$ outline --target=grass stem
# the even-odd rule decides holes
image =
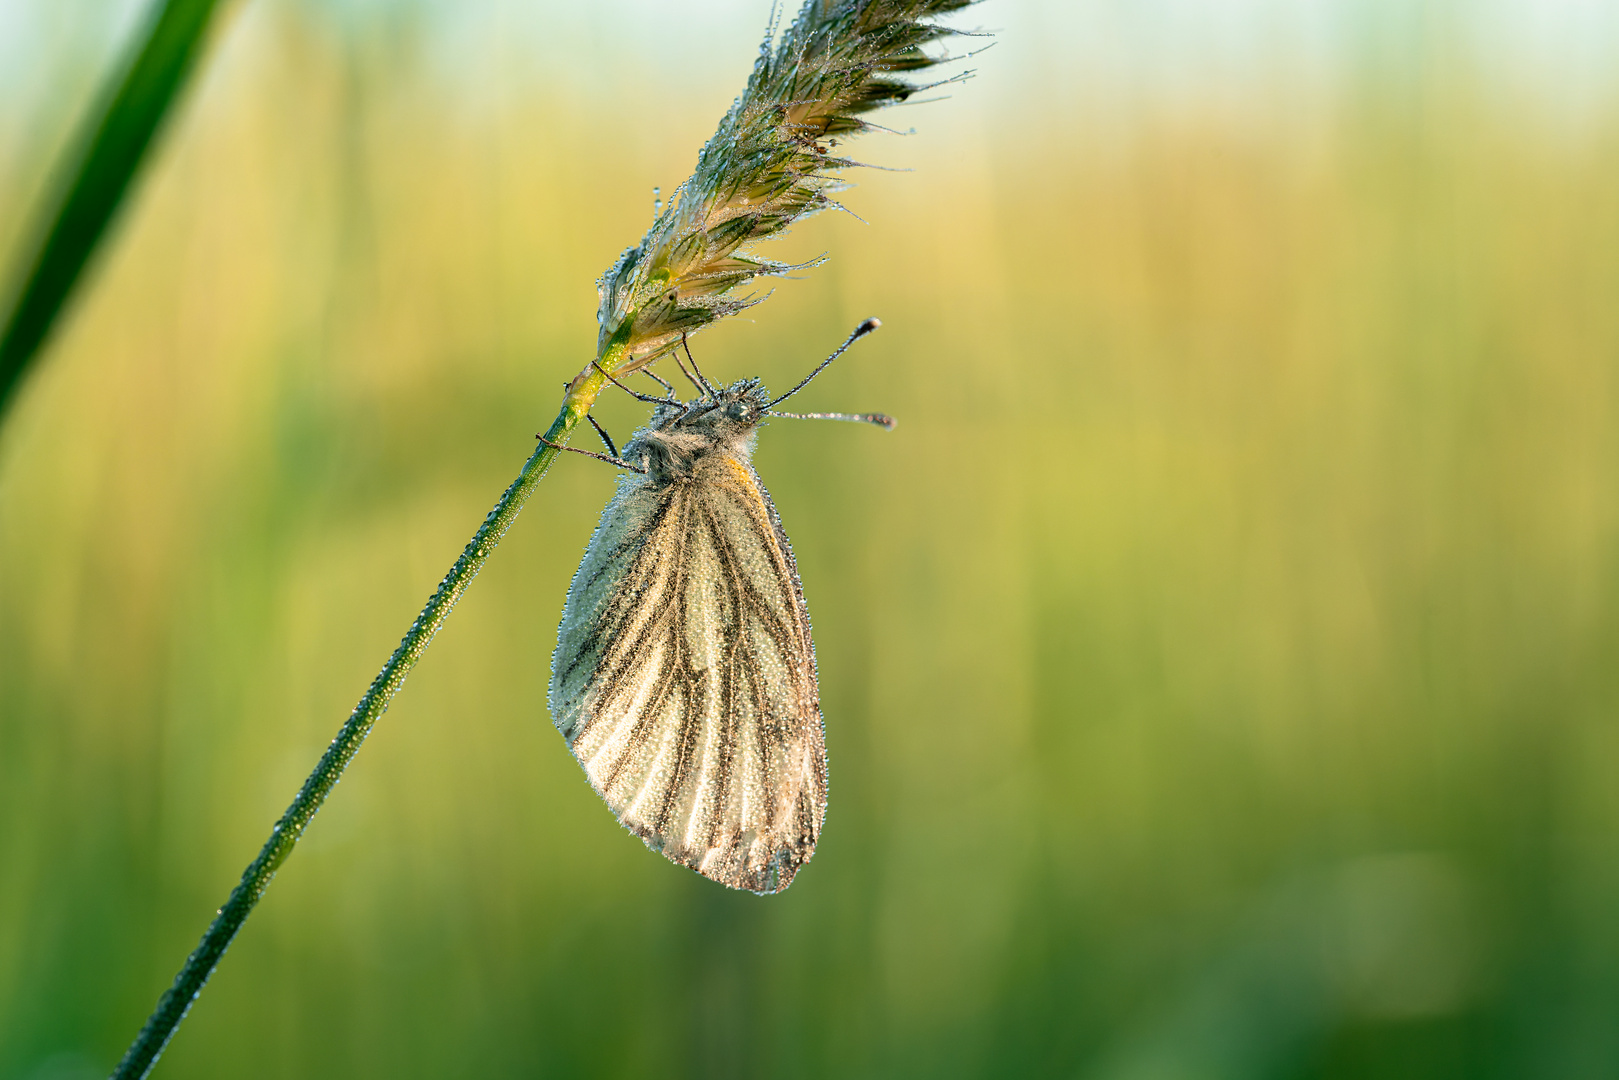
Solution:
[[[553,444],[561,444],[584,418],[607,379],[594,364],[572,382],[561,410],[514,480],[484,520],[339,731],[207,929],[113,1073],[114,1080],[133,1080],[147,1076],[235,937],[356,753],[456,604],[514,521],[560,451]],[[608,369],[622,361],[623,347],[610,348],[605,365]]]

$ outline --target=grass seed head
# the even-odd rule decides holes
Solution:
[[[639,244],[627,249],[599,282],[599,359],[615,344],[623,345],[615,373],[635,371],[668,352],[687,335],[762,299],[739,292],[759,276],[776,276],[820,262],[790,265],[757,255],[753,246],[813,213],[834,206],[840,171],[860,164],[836,151],[846,138],[876,128],[863,116],[936,85],[906,77],[948,61],[924,47],[962,32],[938,24],[937,17],[965,8],[975,0],[808,0],[779,40],[767,33],[747,85],[700,154],[695,171],[673,194]]]

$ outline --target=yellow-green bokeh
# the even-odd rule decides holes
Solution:
[[[916,136],[867,140],[858,152],[911,173],[862,172],[848,206],[798,229],[775,254],[833,259],[696,343],[706,371],[785,387],[870,314],[886,326],[802,395],[804,407],[889,410],[899,430],[776,423],[757,456],[795,544],[816,631],[831,761],[831,808],[818,856],[781,898],[731,894],[659,859],[613,823],[551,727],[543,703],[561,598],[613,477],[583,458],[560,462],[450,621],[266,897],[159,1067],[163,1077],[551,1076],[1256,1078],[1598,1077],[1619,1067],[1619,135],[1619,19],[1575,3],[989,0],[971,17],[1001,34],[950,100],[885,116]],[[744,77],[767,3],[436,6],[256,0],[238,7],[45,360],[0,431],[0,1076],[55,1080],[105,1074],[397,638],[524,458],[595,342],[593,279],[650,221],[652,185],[673,189]],[[129,12],[13,4],[9,114],[0,119],[0,238],[10,249]],[[620,435],[643,413],[620,395],[598,413]]]

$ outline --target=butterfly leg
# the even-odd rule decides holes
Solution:
[[[536,436],[542,444],[553,449],[577,453],[600,460],[621,468],[646,475],[648,470],[643,467],[632,464],[615,456],[611,457],[591,451],[575,448],[552,442],[542,435]]]
[[[646,368],[641,372],[656,382],[666,390],[665,399],[672,401],[676,399],[676,392],[674,386],[652,372],[650,368]]]
[[[681,334],[681,346],[700,384],[699,388],[711,396],[716,396],[716,390],[708,381],[705,374],[701,372],[689,347],[689,344],[686,333]]]
[[[626,386],[607,371],[596,361],[592,361],[592,366],[602,375],[615,385],[640,401],[657,404],[664,400],[637,392]]]
[[[605,445],[609,455],[614,458],[619,458],[619,452],[610,436],[602,426],[595,420],[593,416],[587,413],[586,418],[599,435]]]

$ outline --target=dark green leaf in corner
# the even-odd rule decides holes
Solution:
[[[118,208],[151,143],[192,68],[217,5],[217,0],[157,0],[144,28],[133,43],[123,66],[111,77],[41,202],[32,244],[26,240],[16,259],[0,345],[0,419],[29,365],[39,351]]]

